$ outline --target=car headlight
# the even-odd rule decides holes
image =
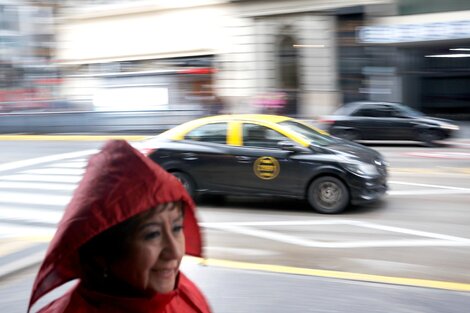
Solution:
[[[451,130],[459,130],[459,126],[451,124],[449,124],[445,123],[447,124],[442,124],[441,123],[440,128]]]
[[[345,164],[346,168],[351,172],[357,175],[361,176],[365,176],[369,177],[373,176],[377,176],[380,174],[379,173],[376,166],[374,165],[361,162],[357,162],[359,163],[353,163]]]

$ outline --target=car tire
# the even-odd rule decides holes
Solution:
[[[432,129],[424,129],[419,131],[418,136],[418,140],[422,142],[427,146],[432,147],[437,145],[436,141],[440,139],[442,137],[438,130]]]
[[[327,214],[336,214],[345,210],[350,201],[350,196],[349,191],[345,184],[340,180],[331,176],[323,176],[314,180],[310,185],[307,192],[308,192],[307,197],[309,203],[314,210],[320,213]]]
[[[194,181],[188,174],[178,171],[177,171],[170,173],[172,174],[179,180],[190,196],[194,199],[196,195],[196,186]]]

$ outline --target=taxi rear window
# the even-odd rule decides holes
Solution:
[[[200,126],[187,133],[184,137],[184,140],[188,140],[204,142],[217,143],[225,144],[227,137],[227,123],[213,123]]]

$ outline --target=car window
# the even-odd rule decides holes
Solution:
[[[377,106],[369,107],[371,106],[361,108],[357,110],[357,111],[353,113],[353,116],[374,117],[375,118],[386,118],[395,116],[395,115],[391,108],[387,106],[381,105],[375,105]]]
[[[315,144],[321,146],[326,146],[337,143],[335,138],[327,134],[321,133],[314,129],[308,126],[293,120],[290,120],[279,123],[282,127],[287,129],[292,132],[294,132],[302,136],[310,141]]]
[[[398,109],[390,106],[386,106],[387,109],[389,113],[390,118],[391,117],[402,117],[406,115]]]
[[[353,116],[371,117],[377,117],[379,114],[376,109],[372,108],[364,107],[366,108],[361,108],[351,114]]]
[[[243,142],[244,146],[258,147],[273,148],[279,148],[277,144],[281,141],[291,140],[290,139],[276,131],[270,128],[261,125],[248,123],[243,123]]]
[[[397,109],[400,111],[402,116],[415,117],[420,117],[424,114],[411,108],[407,106],[399,104],[396,104]]]
[[[203,142],[220,143],[225,144],[227,136],[227,123],[213,123],[211,124],[207,124],[194,129],[185,135],[184,139],[187,140],[199,141]]]
[[[379,106],[376,111],[377,115],[376,117],[380,117],[385,118],[394,117],[394,116],[390,107],[384,106]]]

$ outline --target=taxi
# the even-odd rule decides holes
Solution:
[[[255,196],[275,196],[306,199],[314,210],[321,213],[340,213],[349,206],[379,200],[387,191],[387,165],[382,155],[371,148],[349,141],[334,137],[300,120],[284,116],[255,114],[212,115],[179,125],[143,142],[141,149],[148,157],[178,178],[192,197],[205,193],[210,194]]]

